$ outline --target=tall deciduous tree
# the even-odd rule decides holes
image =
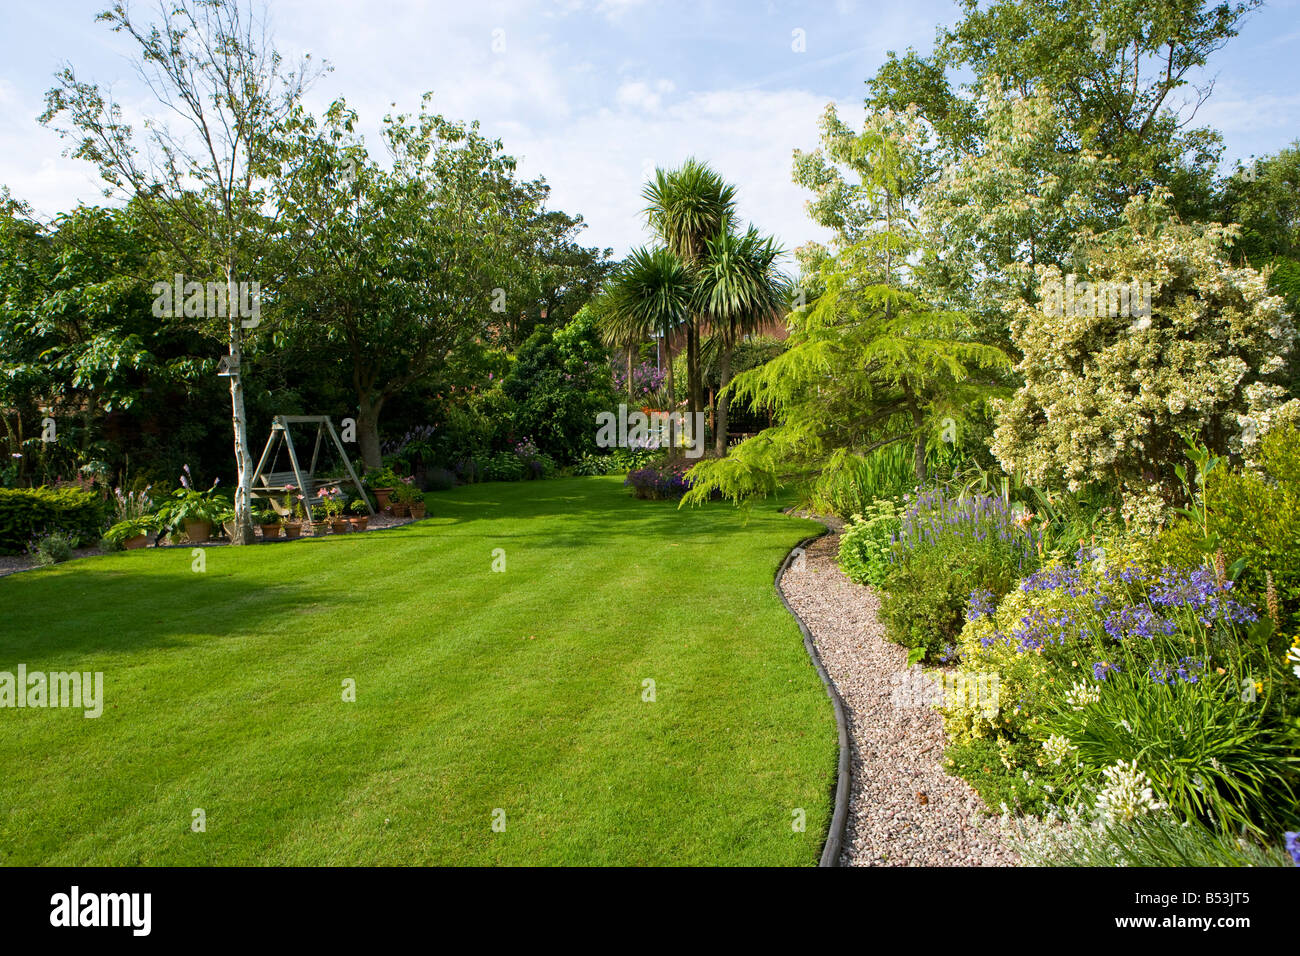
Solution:
[[[41,120],[76,142],[70,155],[93,162],[108,185],[105,192],[131,198],[157,236],[168,245],[171,260],[196,281],[220,280],[234,297],[239,281],[263,281],[256,273],[257,249],[262,231],[261,212],[269,146],[315,75],[307,60],[288,70],[271,43],[265,24],[243,0],[167,0],[159,3],[154,23],[138,21],[123,3],[116,4],[99,17],[135,43],[137,72],[156,98],[159,113],[146,118],[139,137],[124,120],[122,107],[96,85],[80,80],[70,65],[56,75],[57,85],[48,92]],[[254,540],[249,510],[252,461],[248,445],[243,383],[239,370],[247,318],[228,308],[226,316],[206,316],[207,324],[221,326],[229,353],[231,411],[237,479],[235,493],[236,531],[232,543],[245,544]]]
[[[501,142],[483,137],[476,124],[456,123],[430,111],[428,94],[418,116],[385,116],[383,138],[394,161],[388,171],[373,162],[353,132],[356,116],[342,101],[331,106],[323,127],[300,111],[290,125],[295,134],[279,159],[296,172],[281,179],[276,195],[282,254],[297,265],[282,288],[281,312],[294,321],[295,334],[318,348],[337,349],[346,357],[358,403],[358,439],[365,464],[380,466],[379,421],[386,403],[419,381],[434,385],[457,360],[481,349],[504,318],[507,290],[527,283],[525,251],[535,247],[547,186],[541,181],[517,181],[514,159],[503,152]]]

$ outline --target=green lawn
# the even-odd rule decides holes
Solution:
[[[106,704],[98,720],[66,709],[0,709],[0,862],[7,864],[815,864],[827,825],[837,756],[832,707],[771,581],[783,554],[817,526],[764,507],[745,520],[727,505],[678,511],[673,503],[634,501],[614,477],[471,486],[428,497],[430,519],[403,528],[338,538],[206,550],[206,572],[194,573],[189,548],[122,553],[0,578],[0,671],[103,671]],[[193,809],[206,812],[206,833],[191,832]],[[505,573],[490,570],[496,548],[505,549]],[[342,701],[345,678],[356,682],[356,703]],[[791,827],[795,808],[806,811],[806,832]],[[655,681],[656,701],[642,701],[645,679]],[[491,828],[496,809],[506,812],[504,832]]]

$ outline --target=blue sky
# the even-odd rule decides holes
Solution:
[[[341,94],[358,110],[370,139],[391,103],[413,111],[423,91],[433,90],[435,109],[454,119],[477,119],[519,159],[524,175],[544,175],[553,186],[552,205],[586,217],[585,243],[613,247],[618,255],[646,239],[639,214],[641,186],[653,165],[674,165],[692,153],[711,162],[739,188],[740,213],[791,248],[822,235],[803,215],[804,193],[790,182],[791,151],[816,146],[816,120],[828,101],[837,103],[845,120],[859,125],[864,84],[890,50],[930,50],[937,25],[957,19],[955,3],[926,0],[875,2],[654,2],[650,0],[537,0],[530,2],[379,0],[270,0],[269,9],[278,47],[288,55],[308,51],[335,66],[308,96],[317,111]],[[100,201],[100,185],[90,165],[61,158],[62,143],[35,122],[55,68],[70,62],[82,77],[111,85],[130,113],[148,104],[127,61],[128,43],[93,20],[107,0],[4,0],[5,57],[0,69],[0,181],[47,217],[80,201]],[[1210,63],[1216,91],[1196,119],[1224,132],[1228,160],[1275,151],[1300,137],[1300,0],[1275,0],[1254,13],[1238,37]],[[803,31],[806,50],[793,50],[795,30]],[[140,13],[153,4],[135,0]]]

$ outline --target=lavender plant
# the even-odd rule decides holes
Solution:
[[[975,589],[1000,598],[1018,578],[1038,567],[1038,537],[1023,515],[1003,498],[987,495],[952,498],[939,488],[912,497],[899,519],[899,530],[890,539],[889,566],[884,573],[881,615],[891,640],[931,656],[954,656],[947,650],[962,629],[969,594]]]

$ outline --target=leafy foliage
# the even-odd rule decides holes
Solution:
[[[0,553],[22,553],[34,538],[58,532],[86,541],[97,541],[106,522],[106,509],[103,499],[94,493],[73,488],[56,488],[41,487],[32,489],[0,489]]]
[[[597,413],[609,408],[614,399],[609,368],[592,311],[580,312],[567,326],[555,332],[545,329],[538,329],[523,346],[504,384],[504,394],[515,403],[513,424],[516,434],[530,436],[539,449],[560,462],[570,462],[595,449]]]
[[[847,577],[857,583],[881,588],[886,581],[892,566],[893,544],[901,528],[900,508],[897,499],[877,499],[861,513],[853,515],[850,523],[841,535],[837,562]]]
[[[1171,219],[1162,200],[1138,198],[1129,205],[1126,226],[1098,238],[1089,248],[1089,275],[1100,282],[1118,285],[1150,284],[1150,315],[1117,314],[1113,308],[1056,309],[1047,298],[1017,306],[1011,332],[1023,358],[1017,367],[1025,382],[1002,409],[992,448],[1004,468],[1035,484],[1080,489],[1092,484],[1115,482],[1126,495],[1127,516],[1148,525],[1162,517],[1163,505],[1181,493],[1173,465],[1181,458],[1183,435],[1189,428],[1215,452],[1243,452],[1276,415],[1288,413],[1280,378],[1296,337],[1293,321],[1280,297],[1271,294],[1262,275],[1249,267],[1233,268],[1225,247],[1234,229],[1214,225],[1184,226]],[[1041,281],[1062,284],[1061,270],[1049,266],[1038,270]]]

